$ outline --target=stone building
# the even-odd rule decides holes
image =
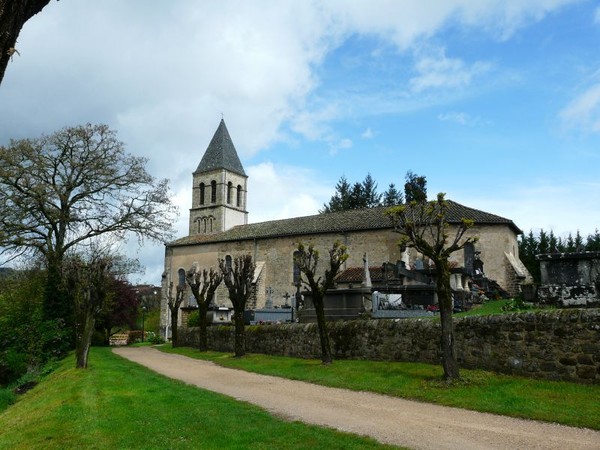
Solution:
[[[404,259],[409,267],[415,264],[427,264],[418,253],[401,253],[398,245],[399,235],[393,231],[391,221],[384,214],[386,207],[356,210],[247,224],[247,178],[225,124],[222,119],[193,176],[193,198],[190,212],[189,235],[166,244],[163,289],[184,282],[184,273],[194,265],[201,269],[218,266],[218,259],[228,259],[244,254],[251,254],[256,264],[255,281],[255,295],[247,308],[263,308],[267,299],[267,287],[274,306],[281,305],[295,292],[293,256],[299,242],[314,245],[324,256],[336,240],[347,246],[349,257],[344,268],[363,266],[363,255],[367,254],[372,266]],[[476,254],[485,262],[486,277],[496,280],[508,293],[517,294],[520,283],[531,278],[518,256],[517,236],[522,232],[511,220],[449,201],[448,223],[458,226],[463,218],[473,219],[476,225],[466,233],[479,237],[479,242],[452,256],[455,265],[472,270]],[[229,305],[227,290],[221,285],[216,294],[215,304]],[[167,325],[168,309],[164,303],[161,324]],[[324,257],[320,267],[324,272],[326,261]],[[194,300],[186,299],[185,307]]]

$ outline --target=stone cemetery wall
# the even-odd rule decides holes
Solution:
[[[459,362],[462,367],[475,368],[531,377],[587,383],[600,383],[600,309],[568,309],[531,313],[515,313],[503,315],[468,317],[455,320],[455,334]],[[403,319],[399,320],[366,320],[329,323],[332,348],[334,359],[356,359],[410,361],[439,364],[441,356],[439,345],[439,321],[428,319]],[[317,324],[283,324],[279,325],[259,325],[246,327],[246,347],[248,352],[311,358],[318,358],[320,354]],[[218,326],[209,328],[209,347],[215,351],[233,352],[233,327]],[[197,341],[197,329],[179,329],[186,345],[195,346]]]

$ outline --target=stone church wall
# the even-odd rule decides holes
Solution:
[[[255,300],[257,309],[265,306],[266,298],[265,288],[272,288],[273,305],[278,306],[285,304],[285,294],[293,295],[296,289],[293,283],[293,255],[298,243],[312,244],[319,250],[321,257],[319,268],[323,273],[327,267],[327,252],[335,241],[340,241],[348,247],[349,257],[343,268],[363,266],[363,255],[367,252],[370,266],[380,265],[384,262],[394,262],[402,258],[398,247],[399,235],[389,229],[279,237],[251,240],[206,243],[199,245],[168,247],[165,259],[165,275],[168,280],[176,280],[178,270],[182,268],[186,271],[196,263],[200,269],[213,267],[218,268],[218,258],[224,259],[228,254],[233,257],[250,253],[255,261],[265,262]],[[483,269],[488,277],[494,279],[502,286],[507,286],[511,294],[517,294],[519,287],[506,260],[505,252],[517,252],[516,235],[508,226],[481,226],[467,231],[472,235],[480,237],[475,246],[485,264]],[[225,286],[220,286],[216,293],[215,305],[231,306]],[[462,266],[464,258],[463,251],[453,253],[451,259]],[[165,305],[161,324],[166,324],[167,314]],[[411,260],[415,259],[416,253],[412,252]]]
[[[460,367],[481,369],[529,377],[600,384],[600,309],[571,309],[531,313],[517,313],[455,319],[455,335]],[[441,354],[439,346],[439,321],[428,319],[407,319],[403,320],[376,320],[333,322],[329,324],[332,349],[335,359],[362,359],[440,363]],[[311,358],[319,358],[320,346],[316,324],[284,324],[280,325],[259,325],[246,328],[246,347],[248,352]],[[220,326],[209,328],[209,347],[215,351],[233,352],[233,328]],[[179,330],[187,345],[195,346],[197,341],[197,328]]]

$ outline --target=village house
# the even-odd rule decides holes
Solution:
[[[336,240],[347,246],[349,257],[343,268],[363,267],[365,254],[374,266],[404,261],[406,270],[425,267],[428,263],[412,249],[402,253],[398,245],[399,235],[393,231],[392,224],[383,207],[347,211],[249,224],[247,207],[247,177],[224,121],[222,119],[193,176],[192,187],[192,202],[189,218],[189,232],[187,236],[166,244],[161,323],[164,331],[168,323],[168,309],[164,295],[170,284],[176,285],[185,283],[185,272],[193,266],[203,269],[212,267],[217,268],[219,259],[227,260],[243,254],[250,254],[256,263],[254,295],[246,308],[251,309],[285,305],[298,289],[294,275],[294,254],[298,243],[313,244],[324,256]],[[530,275],[519,259],[517,237],[522,232],[512,220],[465,206],[449,199],[448,223],[458,226],[463,218],[472,219],[476,225],[467,231],[469,236],[479,236],[478,242],[452,255],[453,266],[465,268],[466,275],[474,270],[474,262],[478,258],[485,263],[486,276],[494,280],[512,296],[518,293],[522,282],[531,280]],[[222,285],[216,292],[215,305],[230,306],[226,288]],[[453,288],[468,289],[466,277],[454,276]],[[189,291],[182,307],[194,306],[194,300]],[[319,268],[325,271],[327,261],[324,257]]]

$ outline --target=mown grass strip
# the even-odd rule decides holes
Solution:
[[[96,348],[92,350],[89,370],[75,370],[73,357],[67,358],[57,370],[0,415],[0,449],[72,449],[76,448],[97,449],[187,449],[192,448],[215,449],[312,449],[316,448],[355,449],[389,448],[369,439],[314,426],[280,420],[257,407],[171,380],[117,356],[105,348]]]
[[[347,360],[339,360],[328,366],[322,365],[319,360],[312,360],[256,354],[249,354],[242,358],[234,358],[231,354],[212,352],[202,353],[193,348],[181,347],[173,349],[169,344],[157,347],[166,352],[172,352],[195,358],[210,360],[222,366],[329,386],[361,391],[369,391],[388,395],[515,417],[554,422],[572,426],[600,429],[600,386],[530,379],[522,377],[504,375],[484,371],[463,369],[461,373],[463,380],[449,385],[441,381],[443,370],[440,366],[418,363]]]

